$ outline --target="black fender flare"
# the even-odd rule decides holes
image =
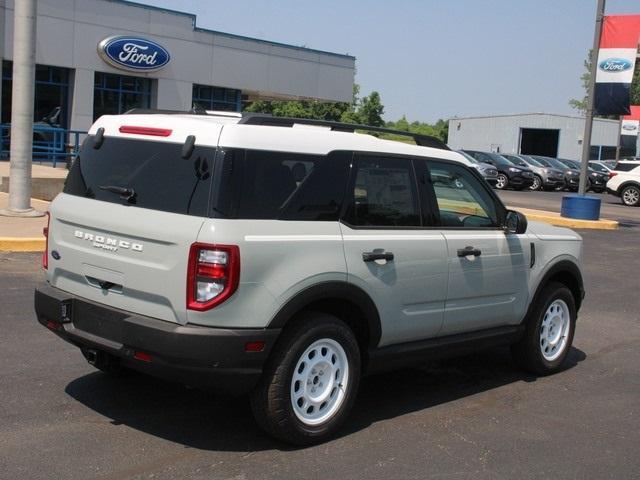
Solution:
[[[369,348],[376,348],[381,338],[381,323],[377,307],[369,295],[362,289],[350,283],[341,281],[328,281],[319,283],[303,289],[297,293],[284,304],[268,324],[267,328],[283,328],[286,324],[295,314],[311,304],[323,300],[337,299],[349,302],[358,307],[364,314],[368,329]]]
[[[582,274],[577,264],[569,260],[561,260],[549,268],[538,284],[523,320],[523,323],[527,321],[532,310],[539,300],[540,294],[551,278],[560,274],[565,274],[569,275],[575,280],[576,284],[574,288],[567,286],[571,289],[575,299],[576,307],[577,312],[580,308],[581,304],[585,294]]]

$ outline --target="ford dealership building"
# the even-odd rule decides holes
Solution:
[[[194,15],[146,6],[123,0],[38,0],[36,62],[35,121],[77,130],[86,130],[99,115],[122,113],[134,107],[179,110],[189,110],[195,102],[207,109],[240,111],[243,102],[259,99],[313,99],[351,102],[355,68],[355,57],[294,46],[198,28]],[[0,55],[2,70],[0,118],[3,124],[10,123],[13,43],[13,0],[0,0]]]

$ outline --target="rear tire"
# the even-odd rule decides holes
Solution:
[[[304,312],[291,326],[284,331],[266,365],[261,380],[251,395],[251,407],[257,423],[269,434],[288,443],[306,445],[322,442],[331,437],[340,427],[348,416],[356,397],[360,376],[361,363],[358,343],[351,329],[337,317],[319,312]]]
[[[575,329],[576,314],[575,300],[570,290],[563,284],[556,282],[550,282],[542,291],[527,321],[524,336],[511,347],[512,356],[519,366],[529,372],[539,375],[548,375],[557,372],[561,367],[571,347]]]
[[[629,185],[622,190],[620,194],[621,199],[623,204],[627,206],[640,206],[640,186],[634,185]]]

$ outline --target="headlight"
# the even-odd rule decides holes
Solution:
[[[520,172],[520,169],[511,167],[510,167],[507,169],[511,172],[515,172],[514,173]]]

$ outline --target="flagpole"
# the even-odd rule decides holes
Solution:
[[[591,67],[590,74],[589,91],[585,121],[585,126],[583,140],[582,158],[580,175],[579,190],[579,195],[585,195],[586,191],[588,176],[588,165],[590,157],[590,153],[592,130],[595,89],[596,76],[597,72],[597,63],[603,19],[605,10],[605,0],[598,0],[597,3],[595,29],[593,47],[591,53]]]

